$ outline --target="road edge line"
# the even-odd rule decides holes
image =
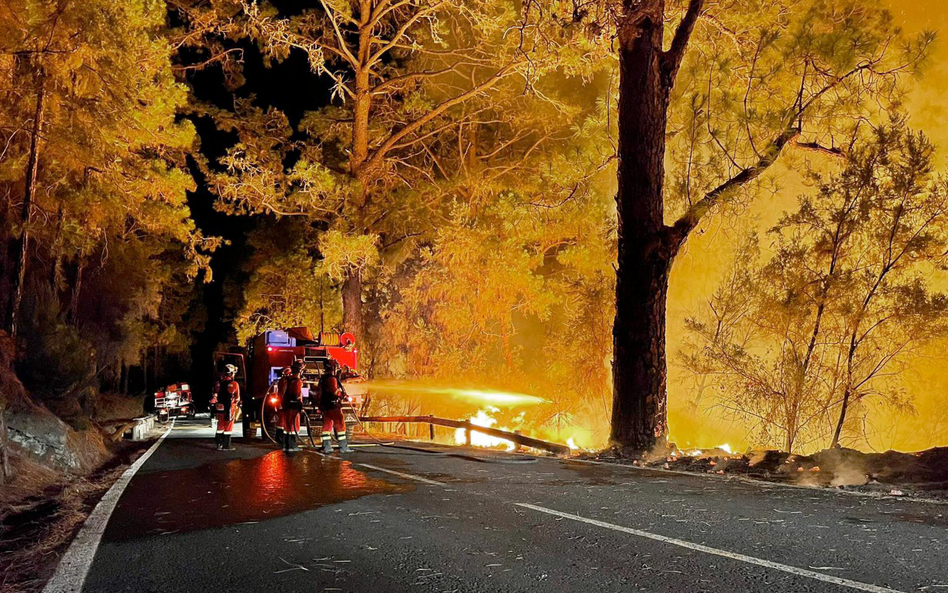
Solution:
[[[588,518],[527,503],[513,503],[517,506],[554,516],[613,530],[695,551],[726,558],[807,578],[871,593],[905,593],[898,590],[876,585],[848,579],[800,568],[721,549],[694,543],[688,541]]]
[[[43,589],[43,593],[79,593],[82,589],[108,522],[122,494],[139,469],[157,449],[170,433],[174,426],[173,420],[171,425],[146,452],[137,459],[116,481],[96,505],[60,560],[55,572]]]

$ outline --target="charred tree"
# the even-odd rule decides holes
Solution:
[[[667,434],[665,324],[669,272],[675,255],[687,232],[672,233],[664,222],[664,160],[669,98],[685,47],[704,0],[693,0],[669,50],[663,50],[664,1],[656,0],[644,4],[627,0],[625,18],[618,29],[620,74],[619,93],[618,193],[616,197],[618,216],[618,263],[616,271],[616,313],[613,331],[614,349],[613,375],[614,393],[611,440],[614,444],[637,453],[645,452],[663,444]]]

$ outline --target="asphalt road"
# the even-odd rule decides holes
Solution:
[[[948,591],[948,506],[895,499],[877,499],[831,492],[550,459],[517,464],[508,456],[474,452],[487,461],[383,447],[365,447],[348,456],[327,458],[310,451],[287,455],[270,447],[235,441],[236,452],[216,452],[208,428],[180,423],[131,480],[110,518],[86,579],[84,591],[274,591],[431,592],[454,591],[659,592]]]

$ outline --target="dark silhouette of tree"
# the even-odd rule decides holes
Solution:
[[[618,54],[618,208],[619,230],[614,337],[612,442],[635,454],[667,445],[665,325],[668,283],[672,265],[691,233],[715,210],[754,191],[756,183],[790,147],[838,154],[837,138],[850,138],[849,129],[879,108],[899,100],[899,80],[924,56],[932,35],[906,40],[879,3],[849,0],[834,2],[733,1],[712,4],[699,0],[676,2],[661,0],[565,0],[553,3],[533,2],[529,6],[535,20],[575,31],[578,38],[597,38]]]

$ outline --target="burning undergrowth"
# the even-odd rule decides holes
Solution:
[[[673,446],[666,455],[652,456],[642,460],[622,459],[609,450],[591,457],[599,460],[694,473],[740,476],[768,481],[800,485],[841,488],[897,496],[918,496],[948,498],[948,446],[914,453],[890,451],[882,453],[867,453],[845,448],[828,449],[809,455],[799,455],[773,450],[750,450],[742,454],[732,453],[727,445],[707,449],[681,450]]]
[[[412,416],[429,415],[460,421],[469,421],[472,425],[514,433],[562,444],[575,451],[598,448],[604,444],[607,427],[603,415],[594,411],[565,410],[556,397],[548,398],[515,390],[505,391],[488,386],[473,384],[450,385],[422,380],[375,380],[362,383],[369,395],[370,402],[366,416]],[[510,451],[516,448],[512,442],[474,430],[469,436],[464,428],[446,429],[438,428],[435,440],[445,444],[464,445]],[[377,428],[390,434],[428,440],[428,427],[417,424],[388,423]]]

